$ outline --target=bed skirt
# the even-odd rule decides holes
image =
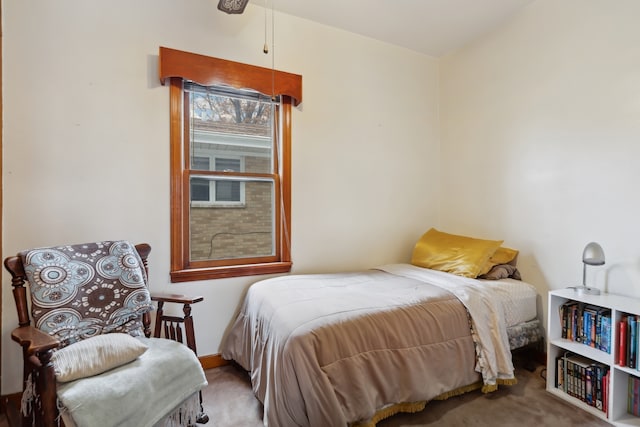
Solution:
[[[383,420],[399,413],[415,413],[424,410],[428,401],[424,401],[396,403],[398,404],[391,404],[380,409],[368,420],[355,422],[350,424],[350,427],[375,427],[377,423]],[[482,381],[478,381],[476,382],[444,393],[434,398],[433,400],[446,400],[452,397],[458,396],[466,393],[480,389],[484,386]]]
[[[540,342],[542,338],[540,322],[537,318],[533,320],[519,324],[507,329],[511,350],[517,349],[536,342]],[[428,401],[419,401],[417,402],[406,402],[388,405],[378,410],[370,420],[351,423],[349,427],[375,427],[377,423],[398,413],[415,413],[424,410]],[[484,392],[490,392],[495,390],[486,390],[481,381],[443,393],[432,400],[445,400],[449,398],[480,389]],[[509,385],[513,385],[516,383],[510,381],[506,384],[499,380],[498,384]]]

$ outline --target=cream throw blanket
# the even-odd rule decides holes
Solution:
[[[400,276],[411,278],[443,288],[454,294],[463,304],[467,309],[472,319],[473,337],[476,347],[477,360],[476,371],[482,374],[484,384],[482,392],[489,392],[496,389],[498,383],[511,384],[515,383],[514,371],[503,312],[491,289],[485,287],[481,281],[423,268],[407,264],[394,264],[382,266],[377,269]]]
[[[198,399],[197,392],[208,383],[199,362],[193,351],[184,345],[168,339],[140,338],[149,347],[147,351],[132,362],[99,375],[65,383],[58,383],[58,399],[62,407],[60,411],[67,425],[70,416],[75,426],[88,427],[107,427],[111,426],[130,427],[149,427],[155,425],[170,415],[190,397]],[[185,426],[187,420],[183,420]],[[190,406],[195,402],[191,401]]]

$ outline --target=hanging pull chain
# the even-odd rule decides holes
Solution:
[[[264,11],[264,43],[263,50],[264,54],[268,54],[269,53],[269,49],[267,41],[267,0],[265,0]]]

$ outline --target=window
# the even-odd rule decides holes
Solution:
[[[171,280],[175,282],[247,275],[285,272],[290,270],[290,181],[291,105],[301,101],[301,76],[160,47],[160,81],[170,80],[171,142]]]

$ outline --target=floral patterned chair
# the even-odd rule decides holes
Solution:
[[[33,249],[5,259],[4,265],[11,275],[19,325],[12,333],[12,339],[22,346],[24,363],[24,386],[22,398],[22,426],[57,426],[61,418],[66,426],[121,426],[188,425],[194,424],[202,409],[198,393],[207,383],[203,370],[194,352],[186,346],[170,339],[150,338],[150,311],[154,308],[147,287],[147,258],[151,248],[146,244],[133,245],[125,241],[106,241],[85,244]],[[28,293],[30,296],[31,320],[29,314]]]

